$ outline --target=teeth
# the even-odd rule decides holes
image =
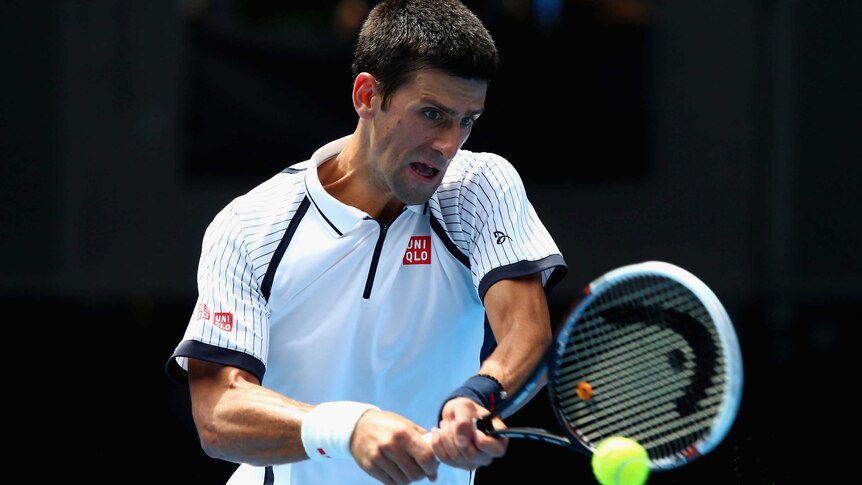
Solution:
[[[421,163],[414,163],[413,166],[415,171],[421,175],[428,177],[432,176],[435,172],[434,168]]]

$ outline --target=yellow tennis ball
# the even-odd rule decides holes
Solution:
[[[641,485],[645,483],[650,473],[647,451],[636,441],[622,436],[613,436],[605,439],[598,444],[591,461],[593,472],[598,481],[602,485]]]

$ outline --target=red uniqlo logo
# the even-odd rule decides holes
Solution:
[[[233,330],[233,317],[232,313],[226,312],[215,312],[213,320],[214,324],[219,328],[229,332]]]
[[[431,236],[411,236],[403,258],[403,265],[424,264],[431,264]]]

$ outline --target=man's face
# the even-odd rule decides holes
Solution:
[[[380,97],[375,98],[376,110],[373,118],[370,142],[370,165],[381,190],[390,191],[395,198],[408,205],[425,203],[438,187],[451,160],[467,139],[475,121],[484,109],[487,82],[454,77],[438,70],[424,69],[415,73],[412,79],[397,89],[390,97],[385,110],[380,109]]]

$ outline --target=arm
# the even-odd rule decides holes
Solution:
[[[308,459],[302,440],[302,421],[315,406],[296,401],[263,387],[254,375],[237,368],[189,358],[189,386],[191,394],[193,416],[204,451],[210,456],[228,461],[259,466],[295,462]],[[357,421],[350,439],[350,453],[364,471],[384,483],[403,483],[424,478],[436,478],[437,462],[421,436],[426,431],[409,420],[391,412],[368,410]]]
[[[479,369],[479,373],[492,376],[500,382],[505,390],[519,389],[542,357],[552,338],[548,305],[539,273],[516,279],[501,280],[488,289],[484,301],[488,318],[498,344]],[[488,414],[488,410],[468,398],[454,398],[444,405],[439,431],[434,431],[434,451],[443,462],[463,468],[473,468],[487,465],[496,457],[504,456],[508,441],[491,437],[474,429],[474,419]],[[495,429],[504,427],[501,419],[495,419]]]
[[[300,461],[308,458],[302,445],[300,433],[302,418],[313,406],[295,401],[263,387],[253,374],[237,368],[225,366],[189,358],[188,378],[192,404],[192,414],[198,430],[203,449],[209,456],[237,463],[247,463],[259,466]]]
[[[498,345],[481,366],[479,373],[492,375],[502,383],[504,389],[511,391],[518,389],[526,380],[539,361],[552,340],[552,334],[547,300],[541,280],[541,275],[539,273],[514,280],[503,280],[489,288],[484,301],[489,321]]]

